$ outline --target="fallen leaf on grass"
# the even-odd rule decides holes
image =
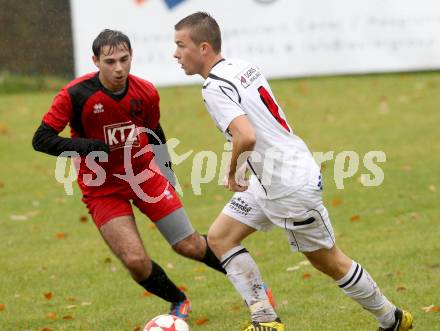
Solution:
[[[5,304],[0,304],[0,311],[4,311],[6,308]]]
[[[326,115],[324,118],[325,122],[330,123],[334,123],[335,121],[335,117],[332,115]]]
[[[45,316],[48,318],[52,320],[55,320],[56,318],[56,314],[54,312],[50,312]]]
[[[311,278],[311,275],[308,273],[304,273],[302,277],[304,279],[302,280],[307,280]]]
[[[400,167],[401,171],[406,172],[410,172],[412,170],[412,166],[410,165],[403,165]]]
[[[201,267],[194,268],[193,271],[197,273],[202,273],[207,272],[208,269],[206,267],[200,266]]]
[[[303,266],[311,265],[309,264],[311,263],[307,260],[305,260],[298,263],[298,264],[292,267],[289,267],[285,270],[289,272],[290,272],[298,270]]]
[[[202,318],[198,318],[195,323],[197,324],[195,325],[199,325],[198,326],[206,324],[209,320],[207,318],[203,317]]]
[[[45,295],[44,296],[46,300],[51,300],[53,295],[52,292],[47,292],[43,294]]]
[[[390,107],[387,100],[385,99],[384,99],[379,102],[379,105],[377,109],[378,113],[384,115],[388,114],[390,111]]]
[[[18,215],[12,214],[14,215],[10,215],[10,219],[14,221],[24,221],[28,220],[28,217],[25,215]]]
[[[8,134],[9,131],[5,124],[0,123],[0,133],[1,135],[5,135]]]
[[[440,312],[440,306],[429,305],[431,306],[423,307],[422,306],[422,310],[428,313],[429,312]]]
[[[342,204],[342,200],[338,198],[333,198],[335,199],[332,199],[331,203],[333,207],[337,207],[341,205]]]
[[[398,101],[401,103],[407,103],[409,100],[408,96],[404,95],[400,95],[398,98]]]
[[[360,215],[353,215],[350,217],[350,221],[352,222],[356,222],[360,220]]]
[[[263,256],[264,256],[264,252],[262,251],[258,251],[254,252],[254,255],[258,257]]]
[[[375,213],[378,215],[383,214],[385,210],[383,208],[379,208],[375,210]]]
[[[56,234],[56,238],[59,239],[65,239],[67,235],[65,234],[67,233],[61,232],[60,232]]]
[[[230,308],[231,311],[236,312],[240,311],[241,309],[241,305],[236,304],[234,305]]]
[[[29,216],[27,217],[32,218],[40,214],[40,211],[36,210],[32,210],[28,212],[27,211],[26,216]]]
[[[10,215],[10,219],[14,221],[26,221],[40,214],[40,211],[36,210],[32,210],[24,214],[14,214]]]
[[[396,288],[397,293],[398,292],[405,291],[406,289],[406,287],[402,286],[400,286]]]
[[[134,328],[133,331],[141,331],[142,330],[140,326],[138,326]]]
[[[65,320],[73,320],[73,317],[69,315],[65,315],[67,316],[63,316],[62,319]]]
[[[40,331],[53,331],[53,330],[48,328],[44,328]]]
[[[81,215],[79,219],[80,222],[82,223],[86,223],[88,221],[88,217],[84,215]]]
[[[415,212],[412,213],[408,216],[410,216],[412,220],[420,220],[422,217],[419,213]]]

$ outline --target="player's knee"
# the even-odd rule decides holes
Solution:
[[[309,260],[313,267],[323,273],[328,274],[329,269],[327,264],[322,261],[310,259]]]
[[[131,274],[135,275],[139,275],[140,277],[144,277],[150,274],[151,272],[152,265],[150,260],[146,255],[142,254],[129,254],[123,258],[124,262],[124,264]]]
[[[215,249],[219,246],[220,242],[219,237],[217,234],[210,232],[208,232],[207,236],[207,240],[209,247],[215,251]]]
[[[342,277],[346,272],[346,268],[343,262],[343,261],[340,260],[336,258],[337,259],[309,259],[313,267],[334,279],[338,279]]]
[[[199,234],[195,233],[190,236],[182,240],[177,243],[172,247],[174,251],[183,256],[193,259],[197,260],[201,260],[204,256],[206,251],[205,248],[204,239]]]

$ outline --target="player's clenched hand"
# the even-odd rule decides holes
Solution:
[[[247,167],[246,169],[246,164],[244,164],[234,173],[232,173],[229,168],[229,170],[229,174],[225,174],[223,181],[224,186],[231,191],[236,192],[242,192],[248,189],[248,184],[245,178]]]
[[[100,140],[86,138],[82,138],[78,137],[76,138],[72,138],[71,143],[72,146],[74,150],[78,152],[81,156],[87,156],[90,152],[97,151],[102,151],[107,153],[108,154],[110,150],[109,149],[109,145],[104,142]]]
[[[235,174],[234,176],[229,176],[228,178],[227,185],[225,185],[230,191],[237,192],[242,192],[247,190],[248,186],[246,185],[241,185],[235,181]]]
[[[109,153],[109,145],[104,142],[100,140],[90,139],[86,139],[88,144],[87,147],[87,153],[89,153],[93,151],[102,151],[108,153]]]

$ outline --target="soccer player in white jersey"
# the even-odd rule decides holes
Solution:
[[[322,202],[322,191],[320,170],[304,142],[294,134],[261,71],[255,66],[244,61],[225,59],[221,54],[221,34],[217,22],[207,13],[198,12],[184,18],[175,25],[175,42],[177,47],[174,55],[187,75],[200,74],[205,80],[202,91],[204,101],[211,116],[218,128],[233,145],[230,167],[225,183],[226,187],[235,193],[208,231],[208,241],[215,254],[220,258],[230,280],[250,308],[252,323],[247,327],[247,331],[267,330],[274,331],[284,330],[284,326],[269,302],[263,287],[259,270],[251,256],[241,244],[242,240],[257,230],[266,230],[275,225],[285,230],[293,250],[303,253],[315,268],[333,278],[342,291],[375,316],[379,324],[379,330],[394,330],[404,331],[411,328],[413,319],[410,313],[398,308],[383,295],[372,278],[364,268],[343,253],[335,244],[335,238],[327,211]],[[249,184],[243,181],[243,169],[245,165],[252,174]]]

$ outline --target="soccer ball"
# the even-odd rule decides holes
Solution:
[[[146,326],[144,327],[143,331],[190,331],[188,324],[182,319],[172,315],[159,315],[150,320]]]

